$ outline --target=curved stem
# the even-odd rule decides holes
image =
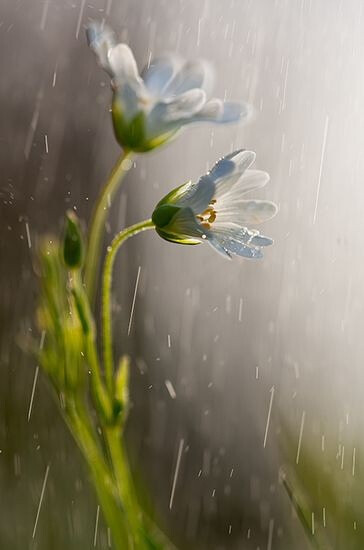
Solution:
[[[103,342],[103,353],[106,384],[111,396],[114,392],[113,367],[112,338],[111,315],[111,298],[112,270],[116,255],[121,245],[130,237],[142,231],[153,228],[155,224],[149,219],[131,226],[117,234],[108,248],[103,270],[102,289],[102,320]]]
[[[85,265],[85,281],[86,291],[91,305],[93,304],[95,296],[95,292],[98,275],[100,251],[102,235],[102,231],[106,218],[108,207],[115,193],[119,187],[125,175],[131,166],[129,161],[132,154],[130,151],[125,151],[119,158],[111,173],[107,182],[103,188],[95,206],[91,220]]]

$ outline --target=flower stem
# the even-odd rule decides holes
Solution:
[[[111,313],[111,300],[112,270],[116,255],[121,245],[130,237],[138,233],[154,227],[153,222],[149,219],[133,225],[117,234],[108,248],[103,269],[102,290],[102,319],[103,341],[103,352],[106,386],[112,396],[114,393],[113,364]]]
[[[120,500],[115,492],[112,479],[107,466],[101,453],[93,432],[92,426],[90,426],[87,412],[84,405],[71,399],[67,404],[65,415],[68,424],[75,438],[88,465],[97,494],[105,519],[106,523],[110,529],[116,550],[125,550],[131,548],[129,536],[130,531],[124,509],[120,504]]]
[[[105,434],[116,481],[116,485],[120,499],[123,504],[125,511],[133,533],[133,541],[137,549],[141,550],[146,546],[143,537],[143,519],[142,510],[137,500],[136,494],[129,467],[128,460],[122,440],[122,427],[117,425],[105,429]]]
[[[87,294],[91,305],[94,303],[98,274],[101,242],[102,238],[102,232],[109,204],[114,196],[130,166],[130,158],[132,153],[126,150],[119,158],[110,175],[98,199],[94,209],[91,221],[85,266],[85,282]]]

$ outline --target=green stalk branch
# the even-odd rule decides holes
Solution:
[[[140,232],[153,228],[155,224],[149,219],[131,226],[117,234],[108,248],[103,270],[102,289],[102,320],[103,342],[103,353],[105,373],[106,383],[107,388],[112,396],[114,395],[113,360],[112,343],[111,297],[112,271],[116,255],[121,245],[130,237]]]

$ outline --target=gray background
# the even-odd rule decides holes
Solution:
[[[1,342],[0,431],[0,533],[1,549],[92,548],[97,505],[78,451],[62,423],[43,377],[39,376],[31,419],[26,422],[35,367],[34,360],[22,350],[25,335],[35,330],[33,315],[37,292],[31,263],[38,234],[59,231],[64,210],[75,206],[80,216],[89,220],[93,201],[118,154],[108,112],[110,97],[109,83],[86,46],[83,27],[89,19],[106,19],[134,50],[140,68],[153,56],[168,51],[208,58],[216,67],[215,95],[247,100],[255,106],[256,116],[247,127],[201,127],[190,129],[163,150],[139,157],[110,213],[110,236],[123,226],[149,216],[157,200],[173,187],[202,174],[220,156],[242,146],[257,151],[257,167],[269,171],[272,183],[259,195],[280,203],[279,215],[261,229],[276,240],[262,262],[225,261],[206,246],[186,247],[171,245],[150,232],[126,244],[115,269],[115,338],[119,351],[128,349],[133,358],[132,396],[134,404],[128,428],[129,452],[167,531],[181,548],[269,548],[269,524],[273,530],[272,548],[307,548],[303,533],[277,477],[280,465],[287,459],[281,455],[279,439],[283,424],[297,442],[303,411],[305,415],[302,456],[310,439],[319,441],[326,428],[335,446],[345,424],[348,458],[362,427],[363,309],[363,162],[364,26],[360,0],[193,1],[189,0],[96,0],[88,2],[61,0],[1,0],[0,29],[1,73],[0,180],[1,270],[0,301]],[[173,508],[167,508],[180,438],[184,439],[184,448]],[[46,465],[50,464],[50,473],[35,540],[31,535]],[[141,274],[131,335],[126,335],[138,266]],[[272,415],[265,449],[263,443],[272,385],[274,389]],[[164,382],[171,380],[178,396],[172,401]],[[101,525],[97,548],[107,548],[105,532]],[[32,249],[27,245],[26,222],[29,226]]]

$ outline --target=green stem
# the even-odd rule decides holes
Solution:
[[[84,335],[85,349],[87,362],[91,375],[91,388],[95,406],[99,414],[101,414],[104,421],[110,421],[113,413],[112,406],[112,401],[105,387],[101,374],[100,366],[96,346],[94,322],[86,294],[83,287],[79,272],[73,273],[72,287],[72,291],[75,301],[77,311]]]
[[[119,425],[104,429],[109,450],[117,487],[120,499],[123,504],[126,514],[132,530],[134,542],[138,550],[142,550],[144,546],[143,535],[143,517],[141,508],[137,500],[135,490],[130,471],[127,457],[122,440],[122,429]]]
[[[66,412],[66,419],[88,465],[101,507],[107,524],[110,529],[116,550],[125,550],[130,548],[129,532],[128,523],[123,509],[120,505],[120,501],[114,489],[112,479],[94,436],[92,428],[89,424],[87,413],[84,409],[84,405],[72,401],[67,403]]]
[[[113,364],[112,339],[111,314],[111,298],[112,270],[116,255],[121,245],[130,237],[140,232],[154,227],[153,222],[149,219],[129,227],[117,234],[108,248],[103,270],[102,291],[102,319],[103,341],[103,353],[106,383],[111,396],[114,394]]]
[[[133,531],[134,541],[138,550],[153,548],[157,550],[177,550],[166,536],[143,511],[137,499],[135,487],[133,481],[126,450],[122,438],[123,426],[114,426],[104,429],[105,437],[107,442],[119,496],[123,504],[130,525]]]
[[[98,276],[102,232],[109,204],[114,196],[130,166],[130,158],[132,154],[130,151],[125,151],[119,158],[109,177],[109,178],[98,199],[94,209],[91,221],[85,266],[85,280],[86,290],[91,305],[94,301],[96,285]]]

